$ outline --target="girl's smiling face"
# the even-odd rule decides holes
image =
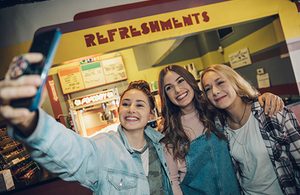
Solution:
[[[192,88],[184,78],[178,74],[172,71],[167,72],[167,73],[164,78],[164,88],[165,92],[172,103],[178,106],[183,110],[192,108],[194,105],[193,106],[194,91]]]
[[[206,72],[202,79],[202,81],[204,88],[204,92],[205,92],[208,99],[216,108],[223,109],[228,109],[234,102],[238,96],[234,88],[229,80],[223,76],[219,74],[214,71],[210,71]]]
[[[120,102],[119,111],[119,116],[120,122],[125,131],[130,131],[141,130],[143,131],[148,122],[149,121],[152,114],[148,98],[145,93],[144,94],[141,90],[135,89],[131,89],[127,91],[126,91],[122,98]]]

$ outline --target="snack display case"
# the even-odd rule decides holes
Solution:
[[[25,146],[21,143],[12,139],[7,135],[7,131],[6,127],[0,127],[0,185],[0,193],[4,191],[8,191],[13,189],[23,187],[32,184],[36,183],[40,179],[42,179],[42,170],[36,162],[32,160]]]
[[[115,89],[110,89],[102,91],[82,97],[76,98],[69,100],[70,112],[74,126],[76,132],[85,137],[90,137],[98,133],[105,128],[110,125],[117,124],[119,123],[118,116],[118,109],[120,98],[117,88],[113,88]]]

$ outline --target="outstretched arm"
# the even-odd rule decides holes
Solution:
[[[32,97],[37,93],[37,88],[42,83],[39,75],[26,75],[19,77],[21,73],[19,68],[20,60],[26,60],[30,63],[38,62],[43,59],[41,54],[33,53],[22,55],[22,58],[18,57],[14,58],[6,75],[4,80],[0,81],[0,116],[9,125],[8,132],[10,136],[23,142],[30,148],[30,153],[32,158],[44,167],[50,171],[57,174],[62,178],[66,180],[75,180],[88,187],[93,190],[97,189],[97,182],[99,174],[99,170],[96,162],[100,162],[101,151],[96,149],[93,141],[84,138],[67,129],[42,110],[31,112],[26,108],[15,108],[10,105],[11,101],[16,99]]]
[[[20,77],[15,74],[20,74],[20,70],[18,68],[20,64],[20,60],[26,60],[30,63],[35,63],[41,61],[43,57],[42,54],[32,53],[30,54],[25,54],[21,57],[15,57],[12,61],[9,68],[4,80],[0,81],[0,116],[4,119],[6,123],[14,127],[20,131],[23,135],[27,136],[31,134],[35,128],[37,121],[37,112],[31,112],[26,108],[15,108],[10,105],[10,102],[15,99],[26,98],[34,96],[37,92],[37,87],[41,84],[41,80],[40,76],[36,75],[28,75]],[[12,78],[16,76],[16,79]]]

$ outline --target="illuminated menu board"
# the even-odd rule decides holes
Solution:
[[[105,84],[106,83],[102,68],[100,62],[97,62],[89,64],[81,65],[81,71],[85,87],[85,88],[89,88]]]
[[[105,74],[106,83],[109,83],[125,79],[127,78],[126,72],[124,68],[123,62],[121,57],[117,57],[115,58],[108,59],[101,61],[101,62],[103,66],[104,76]]]
[[[64,95],[66,94],[93,87],[94,87],[111,83],[118,81],[125,80],[127,79],[127,77],[122,58],[121,55],[117,57],[107,59],[103,59],[103,60],[85,64],[72,66],[73,67],[63,68],[58,71],[58,74],[62,89]]]
[[[79,65],[74,67],[69,67],[58,71],[58,73],[60,81],[62,88],[64,94],[70,93],[72,92],[81,90],[85,88],[84,85],[83,79],[81,73]]]

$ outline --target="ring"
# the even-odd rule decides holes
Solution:
[[[10,69],[10,71],[9,75],[11,79],[16,79],[23,75],[23,74],[28,66],[29,64],[29,62],[22,56],[18,56],[15,62],[16,63],[13,63]]]

